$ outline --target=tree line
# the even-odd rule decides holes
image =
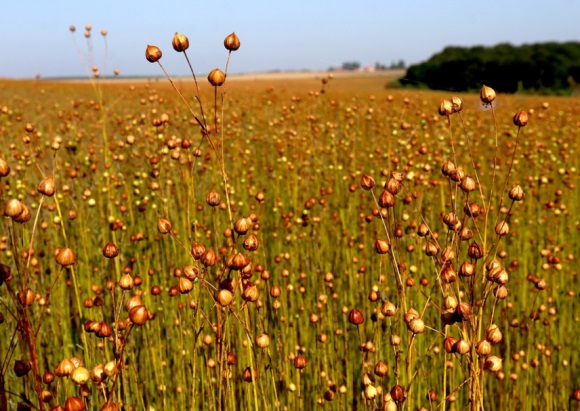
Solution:
[[[568,42],[564,43],[548,42],[515,46],[505,43],[490,47],[479,46],[471,47],[447,47],[424,62],[409,67],[404,78],[399,80],[400,85],[444,90],[465,91],[478,90],[483,83],[500,92],[511,93],[525,91],[553,94],[567,94],[580,83],[580,42]]]

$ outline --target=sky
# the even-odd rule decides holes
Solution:
[[[158,65],[147,62],[144,55],[147,44],[157,45],[163,52],[162,63],[171,75],[187,75],[188,69],[184,57],[172,49],[171,40],[176,31],[185,34],[191,40],[188,54],[197,73],[206,73],[217,67],[224,69],[227,53],[223,46],[223,39],[233,31],[241,40],[241,48],[232,54],[229,73],[244,73],[274,71],[325,70],[349,61],[357,61],[363,66],[374,66],[377,62],[388,65],[401,59],[408,65],[421,62],[448,46],[492,45],[507,41],[515,45],[549,41],[580,41],[580,0],[514,0],[458,1],[436,0],[286,0],[212,0],[208,1],[186,0],[93,0],[1,0],[0,37],[3,43],[0,55],[0,78],[69,77],[86,77],[91,65],[96,65],[102,75],[111,75],[116,68],[125,76],[163,76]],[[90,42],[84,36],[86,23],[92,26]],[[70,25],[76,25],[76,33],[69,32]],[[102,29],[108,30],[105,39],[100,33]]]

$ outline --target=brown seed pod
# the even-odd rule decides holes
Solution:
[[[42,194],[48,197],[52,197],[56,192],[56,186],[54,180],[52,176],[48,176],[39,183],[37,187],[37,191]]]
[[[219,305],[223,307],[229,306],[233,301],[233,294],[230,290],[226,289],[220,289],[217,294],[216,299]]]
[[[496,94],[494,90],[490,87],[484,85],[481,90],[480,93],[480,100],[485,104],[490,104],[495,100],[496,96]]]
[[[51,372],[47,370],[43,373],[42,378],[42,380],[44,384],[49,385],[54,381],[55,377],[55,375]]]
[[[147,309],[144,305],[140,305],[133,307],[129,312],[129,317],[132,323],[141,326],[145,324],[149,318],[149,313]]]
[[[14,218],[21,214],[24,210],[24,206],[20,200],[16,199],[10,199],[5,203],[4,210],[4,215],[11,218]]]
[[[163,218],[159,218],[157,222],[157,227],[158,231],[162,234],[166,234],[170,232],[172,228],[172,223],[167,219]]]
[[[385,301],[380,310],[382,314],[386,317],[390,317],[395,316],[398,310],[395,305],[391,302],[389,301]]]
[[[527,125],[528,121],[528,115],[526,111],[520,110],[514,115],[513,120],[514,125],[515,125],[519,127],[524,127]]]
[[[116,244],[111,241],[110,240],[104,247],[102,251],[103,256],[110,259],[117,257],[119,253],[119,249],[116,245]]]
[[[384,362],[383,361],[379,361],[375,366],[374,371],[375,374],[380,377],[384,377],[388,375],[388,371],[389,371],[388,365]]]
[[[451,101],[446,99],[443,99],[440,103],[438,110],[439,115],[444,116],[449,116],[455,112]]]
[[[32,366],[30,362],[31,361],[19,360],[15,360],[14,364],[13,369],[17,377],[22,377],[26,375],[31,370]]]
[[[82,399],[75,396],[71,396],[66,399],[64,409],[66,411],[84,411],[86,408],[83,400]]]
[[[386,190],[384,190],[380,195],[378,199],[378,203],[380,207],[385,208],[389,208],[394,207],[395,203],[396,202],[395,197],[390,191]]]
[[[213,86],[216,87],[223,85],[226,79],[226,76],[224,72],[217,68],[210,72],[207,78],[209,83]]]
[[[237,35],[233,32],[227,36],[224,40],[224,47],[229,51],[235,51],[239,49],[240,45],[240,41]]]
[[[425,249],[425,254],[428,256],[434,256],[438,254],[439,250],[436,244],[430,241],[426,244]]]
[[[471,348],[471,344],[468,341],[461,339],[454,344],[453,351],[461,355],[465,355],[469,352]]]
[[[375,240],[375,251],[379,254],[384,254],[388,253],[390,249],[390,245],[388,241],[380,239],[376,239],[378,240]]]
[[[508,233],[509,235],[509,226],[507,222],[505,221],[501,221],[497,223],[495,227],[495,231],[498,236],[506,236]]]
[[[477,185],[476,181],[471,177],[469,176],[465,176],[461,181],[459,185],[460,189],[464,192],[467,193],[471,192],[475,190]]]
[[[256,285],[248,281],[242,293],[242,299],[249,302],[255,302],[258,300],[259,296],[259,291]]]
[[[490,343],[494,345],[498,344],[502,341],[503,337],[502,333],[496,325],[493,325],[487,330],[486,335],[486,340],[490,342]]]
[[[496,356],[488,356],[484,364],[484,368],[489,371],[493,373],[498,373],[502,368],[502,359]]]
[[[193,243],[191,249],[191,254],[194,259],[195,260],[199,260],[203,254],[206,250],[205,246],[201,244],[197,243]]]
[[[391,396],[393,400],[399,403],[404,402],[406,398],[406,393],[405,389],[401,386],[399,385],[394,385],[390,391]]]
[[[231,269],[232,270],[240,270],[247,266],[249,263],[250,265],[250,259],[245,255],[241,253],[236,253],[229,257],[226,263],[227,267]]]
[[[248,232],[252,225],[252,221],[250,219],[242,217],[242,218],[238,219],[234,224],[234,229],[236,233],[240,235],[244,235]]]
[[[161,51],[158,47],[150,45],[147,45],[146,51],[145,54],[146,58],[149,62],[154,63],[158,61],[162,56],[162,52]]]
[[[426,327],[424,321],[420,318],[415,318],[408,322],[407,325],[408,329],[414,334],[420,334],[426,331]]]
[[[520,185],[515,185],[517,186],[512,187],[509,192],[509,198],[513,201],[522,201],[524,197],[524,192]]]
[[[463,102],[462,101],[459,97],[453,96],[451,99],[451,104],[452,102],[454,112],[458,112],[462,111],[463,106]]]
[[[360,184],[364,191],[365,190],[370,190],[375,187],[376,183],[376,181],[370,176],[366,175],[362,175],[361,177]]]
[[[257,346],[262,349],[263,349],[267,348],[270,344],[270,338],[267,333],[262,333],[255,337],[256,346]]]
[[[305,357],[304,357],[300,354],[298,354],[294,359],[294,367],[298,369],[303,369],[306,367],[307,363],[307,361]]]
[[[58,377],[63,377],[70,376],[74,370],[75,366],[73,362],[69,359],[65,358],[58,364],[54,371],[54,375]]]
[[[211,249],[208,249],[202,254],[200,258],[200,262],[206,267],[215,265],[217,261],[217,256],[215,252]]]
[[[486,356],[490,354],[491,350],[491,343],[488,341],[484,339],[485,340],[481,340],[476,344],[475,349],[477,354],[481,356]]]
[[[216,192],[218,191],[212,189],[207,195],[206,198],[206,203],[212,207],[215,207],[220,205],[221,201],[220,195]]]
[[[458,342],[457,338],[450,336],[449,336],[445,338],[443,344],[444,350],[448,353],[453,353],[454,351],[455,344]]]
[[[242,377],[243,381],[247,382],[251,382],[257,379],[258,378],[258,374],[256,369],[251,369],[250,367],[246,367],[248,368],[245,368],[242,374]]]
[[[483,251],[479,245],[474,241],[468,248],[468,256],[473,259],[481,259],[483,256]]]
[[[178,285],[177,287],[180,294],[186,294],[190,293],[193,288],[193,282],[186,277],[184,276],[183,276],[179,278]]]
[[[72,265],[76,263],[76,258],[75,254],[71,249],[67,247],[68,248],[59,249],[55,250],[55,259],[58,264],[64,267],[67,267]]]
[[[474,275],[475,273],[475,266],[469,262],[465,261],[460,267],[459,274],[462,277],[469,277]]]
[[[117,405],[114,402],[108,401],[104,403],[100,411],[118,411],[119,409]]]
[[[425,223],[421,223],[418,228],[417,230],[417,234],[421,237],[424,237],[428,235],[429,233],[429,228]]]
[[[172,45],[175,51],[179,52],[183,52],[189,48],[189,42],[188,38],[184,35],[179,33],[175,33],[172,40]]]
[[[358,309],[354,308],[350,311],[348,319],[350,323],[355,325],[359,325],[363,323],[364,322],[364,318],[362,314]]]
[[[255,251],[258,249],[258,245],[259,243],[257,238],[255,234],[251,234],[244,240],[243,245],[244,249],[245,249],[249,251]]]
[[[4,159],[0,158],[0,177],[5,177],[9,175],[10,173],[10,168],[8,164]]]

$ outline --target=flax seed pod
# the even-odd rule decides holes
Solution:
[[[509,198],[513,201],[522,201],[524,197],[524,192],[520,185],[515,185],[517,186],[512,187],[509,192]]]
[[[52,176],[48,176],[39,183],[37,187],[37,191],[42,194],[48,197],[52,197],[56,192],[56,188],[54,180]]]
[[[148,45],[146,49],[145,55],[147,60],[152,63],[154,63],[158,61],[162,56],[162,52],[161,51],[158,47],[150,45]]]
[[[521,110],[514,115],[513,120],[514,125],[518,127],[524,127],[527,125],[528,121],[528,115],[525,111]]]
[[[224,40],[224,47],[229,51],[235,51],[239,49],[241,43],[238,37],[235,33],[236,32],[233,32],[227,36]]]
[[[213,86],[216,87],[223,85],[226,79],[226,76],[220,69],[216,68],[210,72],[207,78],[209,83]]]
[[[490,87],[484,85],[481,90],[480,93],[480,100],[485,104],[490,104],[495,100],[496,96],[496,94],[494,90]]]
[[[362,175],[360,182],[360,184],[364,191],[365,190],[371,190],[376,184],[375,180],[370,176],[366,175]]]
[[[184,35],[176,32],[172,40],[172,45],[175,51],[179,52],[183,52],[189,48],[189,42],[188,38]]]
[[[440,103],[438,110],[439,115],[444,116],[449,116],[454,113],[454,110],[453,105],[451,101],[446,99],[443,99]]]
[[[388,241],[380,239],[376,239],[378,240],[375,240],[375,251],[379,254],[384,254],[388,253],[390,249],[390,245]]]
[[[159,218],[157,222],[157,227],[158,231],[162,234],[166,234],[170,232],[172,228],[172,223],[167,219],[163,218]]]
[[[384,190],[380,195],[378,199],[378,203],[380,207],[385,208],[390,208],[394,207],[396,201],[394,196],[390,191],[386,190]]]
[[[364,318],[362,314],[358,309],[354,308],[350,311],[348,319],[351,324],[358,325],[362,324],[364,322]]]

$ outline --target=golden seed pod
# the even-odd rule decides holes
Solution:
[[[454,344],[453,351],[461,355],[465,355],[469,352],[471,348],[471,344],[468,341],[461,339]]]
[[[0,158],[0,177],[4,177],[10,174],[10,168],[8,164],[4,159]]]
[[[69,30],[72,32],[75,32],[76,31],[76,27],[74,25],[70,25],[72,26],[69,26]]]
[[[144,305],[140,305],[132,308],[129,312],[129,317],[131,321],[135,324],[140,326],[144,325],[149,318],[149,313],[145,306]]]
[[[23,209],[21,213],[13,218],[13,221],[19,223],[24,223],[30,221],[32,215],[29,208],[25,205],[23,203]]]
[[[105,366],[102,364],[96,364],[91,371],[91,381],[97,384],[104,381],[107,376],[107,374],[105,374]]]
[[[124,307],[125,311],[129,312],[131,309],[137,306],[143,305],[143,303],[140,296],[139,295],[135,295],[130,298],[124,303]]]
[[[453,296],[449,295],[445,297],[444,302],[444,306],[446,310],[455,310],[458,304],[458,300]]]
[[[127,273],[123,275],[119,281],[119,285],[121,289],[126,290],[131,290],[134,286],[134,280],[132,276],[128,273]]]
[[[503,338],[503,336],[501,332],[497,326],[493,325],[487,330],[486,335],[486,340],[490,342],[491,344],[495,345],[501,342]]]
[[[104,371],[106,375],[110,377],[116,374],[117,372],[117,366],[115,361],[110,361],[104,365]]]
[[[255,251],[259,248],[259,243],[257,238],[255,234],[251,234],[244,240],[243,245],[244,249],[248,250],[249,251]]]
[[[453,103],[449,100],[445,99],[443,99],[440,103],[438,110],[439,115],[444,116],[449,116],[454,113]]]
[[[380,207],[385,208],[390,208],[394,207],[396,201],[393,193],[387,190],[384,190],[380,195],[378,199],[378,203]]]
[[[54,370],[54,374],[58,377],[63,377],[70,376],[74,370],[75,366],[73,362],[70,359],[66,358],[60,362]]]
[[[419,318],[416,318],[412,320],[407,324],[408,329],[414,334],[420,334],[424,332],[425,332],[426,328],[425,324],[423,320]]]
[[[364,319],[363,315],[358,309],[354,308],[350,311],[348,319],[350,323],[355,325],[359,325],[363,323]]]
[[[498,236],[506,236],[508,233],[509,235],[509,226],[507,222],[505,221],[501,221],[497,223],[495,227],[495,231]]]
[[[481,90],[480,93],[480,97],[481,101],[485,104],[491,104],[495,99],[496,98],[496,94],[494,90],[490,87],[484,85]]]
[[[248,232],[252,225],[252,223],[251,219],[242,217],[242,218],[238,219],[234,224],[234,229],[238,235],[244,235]]]
[[[219,193],[215,190],[212,189],[207,195],[206,198],[206,203],[212,207],[215,207],[220,205],[221,199]]]
[[[459,186],[463,192],[467,193],[470,192],[474,191],[476,188],[476,182],[472,177],[468,176],[467,176],[462,179],[460,184]]]
[[[65,411],[82,411],[86,410],[86,408],[84,402],[81,398],[74,396],[70,396],[72,397],[67,397],[64,408]]]
[[[162,56],[162,52],[161,51],[157,46],[147,45],[147,46],[145,54],[146,58],[149,62],[154,63],[158,61]]]
[[[22,213],[24,209],[24,206],[20,200],[16,199],[10,199],[5,203],[4,210],[4,215],[11,218],[15,218],[16,217]]]
[[[161,234],[166,234],[170,232],[172,228],[172,223],[167,219],[163,218],[159,218],[157,222],[157,226],[158,230]]]
[[[24,306],[29,306],[33,304],[35,299],[36,299],[36,294],[32,289],[28,288],[27,287],[26,291],[20,291],[18,294],[18,298],[20,303]]]
[[[361,187],[365,190],[371,190],[376,184],[375,180],[370,176],[366,175],[362,175],[361,178],[360,183]]]
[[[227,36],[224,40],[224,47],[229,51],[235,51],[239,49],[240,45],[240,41],[237,35],[233,32]]]
[[[512,187],[509,192],[509,198],[513,201],[522,201],[524,197],[524,192],[520,185],[515,185],[517,186]]]
[[[475,349],[477,354],[481,356],[486,356],[490,354],[491,350],[491,343],[488,341],[484,339],[485,340],[481,340],[476,344]]]
[[[494,295],[495,295],[497,299],[503,299],[507,298],[509,292],[508,291],[507,287],[506,287],[503,285],[499,285],[494,291]]]
[[[172,40],[172,44],[175,51],[179,52],[183,52],[189,48],[189,42],[188,38],[184,35],[176,32]]]
[[[68,248],[59,249],[55,250],[55,259],[58,264],[64,267],[67,267],[72,265],[75,264],[76,260],[76,256],[72,249]]]
[[[388,366],[385,362],[381,361],[380,361],[375,365],[374,372],[375,374],[380,377],[384,377],[387,375],[389,370]]]
[[[207,78],[210,84],[215,87],[218,87],[224,84],[226,77],[225,73],[218,68],[216,68],[210,72]]]
[[[88,370],[86,368],[82,367],[78,367],[72,372],[71,377],[72,380],[75,384],[80,385],[86,384],[90,378],[90,374]]]
[[[270,339],[268,335],[269,334],[263,333],[257,336],[255,340],[256,344],[259,348],[263,349],[267,348],[270,344]]]
[[[526,111],[520,110],[514,115],[513,120],[514,125],[518,126],[519,127],[524,127],[527,125],[528,121],[528,115]]]
[[[390,248],[390,246],[389,242],[385,240],[384,240],[379,239],[375,240],[375,251],[379,254],[385,254],[389,252]]]
[[[200,258],[200,262],[206,267],[215,265],[217,261],[217,257],[215,253],[212,249],[208,249],[202,254]]]
[[[240,253],[236,253],[229,257],[226,263],[227,266],[232,270],[240,270],[247,266],[250,262],[250,259],[245,255]]]
[[[393,303],[389,301],[385,301],[380,310],[382,314],[386,317],[390,317],[395,316],[398,310],[394,303]]]
[[[421,237],[424,237],[428,235],[429,233],[429,228],[425,223],[421,223],[418,228],[417,230],[417,234]]]
[[[377,397],[378,393],[378,390],[372,385],[368,385],[365,389],[364,393],[365,399],[369,400],[369,401],[373,400]]]
[[[230,290],[226,289],[220,289],[217,294],[216,299],[220,306],[225,307],[230,305],[233,301],[233,294]]]
[[[184,276],[183,276],[179,278],[178,286],[177,287],[180,294],[188,294],[193,288],[193,282],[186,277]]]
[[[39,183],[37,187],[37,191],[42,194],[49,197],[53,196],[56,192],[56,188],[54,180],[52,176],[48,176]]]
[[[403,186],[401,182],[396,179],[392,177],[385,183],[385,188],[386,190],[394,195],[398,194],[401,190]]]
[[[451,98],[451,102],[453,107],[454,112],[458,112],[462,111],[463,107],[463,103],[461,99],[458,97],[454,96]]]
[[[498,373],[502,368],[502,364],[503,360],[500,358],[496,356],[490,356],[486,358],[486,360],[483,367],[493,373]]]
[[[250,282],[248,282],[245,287],[242,293],[242,299],[248,302],[255,302],[258,300],[259,296],[259,291],[257,287],[257,286]]]

